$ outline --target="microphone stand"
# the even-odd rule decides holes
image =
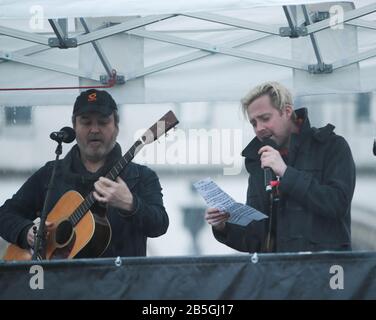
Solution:
[[[266,249],[267,252],[271,252],[271,234],[272,228],[273,210],[273,195],[272,190],[268,190],[267,193],[269,208],[269,221],[267,238]]]
[[[46,197],[45,198],[43,207],[40,218],[40,224],[36,235],[34,241],[34,247],[33,251],[32,260],[41,260],[46,259],[46,248],[45,244],[46,240],[45,224],[47,217],[48,212],[47,211],[47,205],[49,202],[51,190],[55,180],[56,170],[57,164],[59,157],[62,153],[62,145],[63,139],[57,139],[58,145],[55,151],[56,156],[55,160],[53,164],[53,169],[47,189]]]
[[[272,252],[274,246],[275,240],[276,235],[274,233],[273,242],[272,244],[271,237],[273,229],[273,224],[275,224],[276,214],[276,209],[278,205],[279,199],[279,179],[277,176],[277,180],[270,181],[269,188],[266,189],[268,199],[269,209],[269,221],[267,238],[266,247],[266,251],[268,252]]]

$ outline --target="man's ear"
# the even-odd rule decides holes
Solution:
[[[292,106],[290,105],[286,105],[285,108],[285,112],[288,119],[291,119],[292,115],[294,111]]]

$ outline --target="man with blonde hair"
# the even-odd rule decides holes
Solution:
[[[247,197],[247,204],[268,215],[268,219],[253,222],[244,227],[228,223],[228,214],[215,208],[208,208],[205,214],[206,220],[212,227],[217,240],[237,250],[248,252],[281,252],[339,250],[351,250],[351,202],[355,186],[355,166],[350,149],[344,138],[334,133],[334,126],[330,124],[318,129],[310,126],[306,108],[294,110],[292,95],[284,86],[276,82],[266,82],[254,88],[241,100],[243,110],[252,125],[256,136],[243,151],[246,168],[249,174]],[[273,182],[267,181],[270,171],[276,176]]]

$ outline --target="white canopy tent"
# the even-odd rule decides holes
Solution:
[[[2,0],[0,4],[0,105],[34,105],[71,104],[79,89],[53,89],[58,87],[112,85],[109,89],[118,103],[141,103],[238,100],[252,86],[265,80],[278,80],[293,89],[297,95],[328,93],[366,92],[376,90],[376,1],[332,2],[302,0],[292,1],[269,0],[249,1],[224,0],[220,1],[135,1],[131,0],[119,1],[20,1]],[[46,88],[49,90],[19,90],[17,89]]]

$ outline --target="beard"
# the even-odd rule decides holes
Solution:
[[[99,162],[105,159],[106,157],[111,151],[114,148],[116,141],[117,134],[114,134],[110,141],[106,143],[105,141],[101,140],[94,142],[90,141],[83,143],[78,138],[77,143],[78,144],[80,151],[81,157],[95,163]]]

